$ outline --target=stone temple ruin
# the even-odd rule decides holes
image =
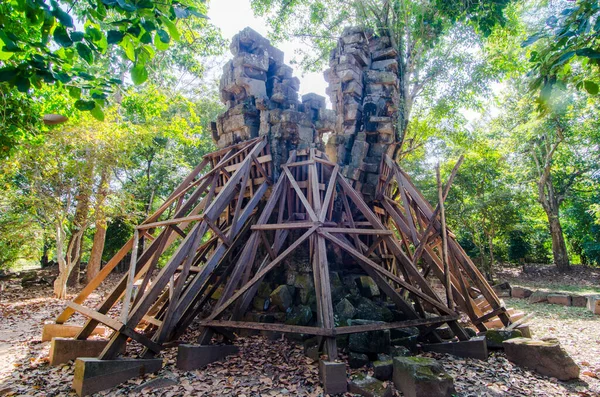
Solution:
[[[321,377],[326,393],[346,392],[345,364],[339,361],[338,350],[345,350],[354,364],[403,347],[414,350],[418,341],[432,351],[460,351],[475,358],[486,354],[484,341],[475,339],[458,321],[461,315],[480,331],[512,323],[501,301],[445,226],[442,205],[456,168],[444,190],[440,190],[441,203],[432,208],[393,158],[399,144],[394,129],[399,102],[396,53],[387,39],[359,29],[346,29],[331,56],[326,76],[333,110],[327,110],[324,98],[313,93],[298,98],[299,81],[283,61],[283,53],[249,27],[235,36],[230,47],[234,58],[225,65],[220,85],[221,98],[228,108],[211,127],[218,150],[206,156],[157,211],[137,227],[133,236],[44,332],[46,340],[52,337],[51,364],[77,358],[73,386],[80,396],[109,388],[134,376],[162,368],[161,350],[178,348],[177,366],[185,370],[198,368],[236,352],[235,336],[256,332],[291,334],[305,341],[307,351],[320,361]],[[125,257],[130,261],[130,269],[98,307],[84,306],[87,299]],[[113,331],[109,340],[90,339],[100,323]],[[121,358],[130,342],[143,346],[137,358]],[[77,312],[88,318],[82,327],[66,323]],[[186,332],[190,327],[201,334],[191,345]],[[156,267],[162,257],[167,258],[165,267]]]

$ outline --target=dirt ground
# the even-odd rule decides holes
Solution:
[[[157,374],[131,380],[116,388],[97,394],[114,396],[133,395],[168,396],[192,395],[203,396],[318,396],[323,394],[319,382],[317,366],[308,358],[303,355],[301,346],[287,339],[258,337],[238,338],[239,355],[231,356],[225,361],[212,364],[202,371],[179,371],[174,367],[175,349],[170,349],[162,354],[166,366]],[[579,381],[561,382],[553,378],[544,377],[518,367],[509,362],[501,352],[493,352],[488,360],[462,359],[448,355],[426,354],[440,360],[446,369],[454,378],[458,396],[600,396],[600,316],[594,316],[584,309],[543,304],[529,304],[523,300],[506,299],[507,306],[535,314],[529,323],[535,337],[555,336],[583,370]],[[23,289],[17,280],[4,281],[0,299],[0,396],[53,396],[74,395],[71,386],[73,375],[73,363],[50,368],[47,358],[50,342],[41,342],[41,330],[44,323],[51,322],[64,307],[64,302],[51,297],[51,286],[34,286]],[[520,277],[517,271],[510,279],[511,283],[520,284]],[[102,297],[94,294],[92,301],[98,302]],[[364,368],[348,372],[371,372]],[[190,341],[195,337],[192,331],[188,336]],[[75,322],[83,323],[83,318],[78,317]],[[396,397],[402,395],[395,390]]]

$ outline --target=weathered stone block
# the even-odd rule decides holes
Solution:
[[[290,291],[289,286],[285,285],[279,285],[270,295],[270,300],[272,304],[276,306],[282,311],[286,311],[293,303],[293,297]]]
[[[532,293],[528,299],[529,303],[538,303],[547,302],[547,300],[549,293],[547,292],[540,291],[536,291]]]
[[[182,344],[184,345],[179,345],[176,365],[179,369],[187,371],[202,368],[211,363],[217,361],[223,360],[226,356],[236,354],[239,352],[239,347],[232,345],[196,345]]]
[[[505,330],[489,329],[486,331],[485,340],[486,340],[488,349],[503,349],[503,342],[511,339],[523,337],[520,331],[514,329],[512,330]]]
[[[79,396],[83,396],[90,395],[99,391],[109,389],[129,379],[151,373],[158,372],[162,367],[162,359],[128,359],[106,360],[100,360],[96,358],[78,358],[75,362],[75,367],[73,383],[73,387]]]
[[[347,381],[345,364],[336,362],[326,361],[321,361],[319,368],[324,391],[325,394],[332,394],[345,393],[347,390]]]
[[[352,350],[349,354],[349,358],[348,363],[350,367],[354,369],[359,368],[365,366],[370,362],[369,358],[366,354],[362,353],[352,352]]]
[[[378,330],[374,331],[351,334],[349,338],[349,349],[352,351],[362,353],[388,353],[390,348],[390,330]],[[348,321],[349,326],[358,325],[367,325],[381,323],[381,322],[366,320],[353,319]]]
[[[441,365],[435,360],[431,358],[415,357],[395,357],[393,360],[394,364],[393,375],[393,381],[396,387],[402,392],[405,397],[450,397],[456,393],[453,382],[453,378],[444,371]]]
[[[344,298],[344,299],[337,303],[335,307],[335,312],[341,319],[345,320],[352,319],[356,313],[356,309],[355,308],[349,300]]]
[[[533,293],[533,291],[529,289],[523,287],[514,286],[511,290],[511,296],[515,298],[529,298]]]
[[[348,385],[348,391],[351,393],[360,395],[366,397],[391,397],[394,395],[390,384],[385,385],[384,382],[364,374],[356,374],[351,380]]]
[[[549,294],[547,298],[549,304],[555,304],[565,306],[571,306],[571,297],[567,295],[559,294]]]
[[[292,308],[292,310],[287,313],[286,319],[285,323],[291,325],[299,325],[304,326],[309,324],[312,318],[312,309],[308,306],[303,305],[299,305]]]
[[[560,345],[557,339],[535,340],[527,338],[516,338],[504,342],[503,344],[507,359],[516,364],[535,371],[545,376],[550,376],[564,381],[579,378],[580,368]]]
[[[427,344],[423,345],[423,350],[428,351],[451,354],[459,357],[474,358],[481,360],[486,360],[488,357],[488,352],[485,335],[480,337],[476,337],[466,341],[448,342],[432,344]]]
[[[379,288],[372,278],[368,276],[361,276],[357,279],[357,283],[362,294],[367,297],[371,298],[372,297],[379,296],[380,294]]]
[[[595,295],[597,296],[589,296],[587,299],[587,309],[591,311],[595,314],[599,314],[600,316],[600,295]]]
[[[571,305],[575,307],[586,307],[587,305],[587,298],[586,296],[572,295],[570,296],[571,300]]]
[[[381,361],[379,360],[373,362],[374,377],[380,380],[388,380],[392,378],[393,368],[393,361],[390,357],[390,359]]]
[[[522,335],[522,337],[528,338],[532,338],[532,334],[529,325],[520,325],[515,328],[515,329],[520,331]]]
[[[393,48],[392,47],[388,47],[373,53],[372,56],[373,61],[377,61],[387,59],[395,59],[397,55],[397,51]]]
[[[397,73],[398,69],[398,63],[396,59],[386,59],[388,60],[384,60],[373,62],[371,65],[371,69],[375,70],[384,71],[389,71],[395,73]]]

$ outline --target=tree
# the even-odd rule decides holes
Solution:
[[[530,58],[531,66],[534,76],[531,82],[531,89],[540,91],[540,100],[546,101],[554,89],[560,89],[567,85],[571,85],[592,95],[597,95],[599,91],[600,75],[597,70],[600,65],[600,52],[598,48],[600,41],[600,8],[596,0],[578,0],[575,4],[565,3],[545,20],[545,24],[523,42],[523,46],[531,48]]]
[[[88,111],[98,120],[104,120],[104,109],[111,100],[120,101],[122,88],[132,83],[138,85],[151,78],[157,83],[188,72],[195,77],[201,76],[203,69],[202,56],[218,54],[225,45],[219,31],[206,20],[207,4],[204,0],[166,1],[95,0],[84,2],[69,0],[9,0],[0,3],[0,90],[6,109],[0,131],[0,157],[6,157],[19,142],[39,138],[46,129],[42,123],[43,115],[36,104],[48,98],[40,92],[50,86],[60,92],[64,87],[71,97],[72,104],[80,111]]]
[[[279,39],[299,38],[311,43],[316,50],[311,54],[305,54],[301,64],[308,69],[317,69],[328,57],[329,50],[334,46],[342,29],[349,25],[358,25],[373,29],[376,34],[389,37],[392,45],[397,50],[398,72],[400,88],[400,101],[396,131],[396,141],[402,143],[406,138],[411,114],[417,98],[426,94],[443,102],[467,95],[472,91],[466,89],[473,76],[475,81],[483,75],[466,47],[478,39],[471,27],[487,36],[495,26],[505,22],[503,12],[510,0],[496,1],[439,1],[417,0],[406,1],[394,0],[339,1],[325,0],[307,0],[290,2],[286,0],[252,0],[252,7],[257,14],[266,16],[272,30],[272,38]],[[467,82],[456,77],[465,74]],[[442,95],[441,87],[446,87],[446,95]],[[455,84],[462,86],[459,90]]]

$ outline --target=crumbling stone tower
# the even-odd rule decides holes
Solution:
[[[234,58],[225,65],[220,85],[221,99],[226,105],[227,109],[212,126],[213,137],[220,148],[261,136],[266,136],[269,142],[273,158],[274,170],[278,175],[279,166],[286,161],[290,150],[312,148],[323,149],[322,135],[334,130],[334,112],[325,108],[325,98],[316,94],[307,94],[299,101],[299,79],[293,76],[293,69],[284,63],[284,53],[271,45],[269,41],[248,27],[233,38],[230,48]]]
[[[328,91],[336,116],[336,122],[334,132],[327,143],[326,152],[329,158],[335,161],[343,167],[343,174],[354,182],[355,188],[363,193],[366,201],[374,199],[379,179],[382,157],[386,153],[392,156],[395,149],[395,129],[398,107],[399,89],[397,53],[387,37],[377,37],[371,31],[358,28],[347,28],[338,41],[338,45],[330,55],[330,67],[325,73],[326,80],[329,84]]]

